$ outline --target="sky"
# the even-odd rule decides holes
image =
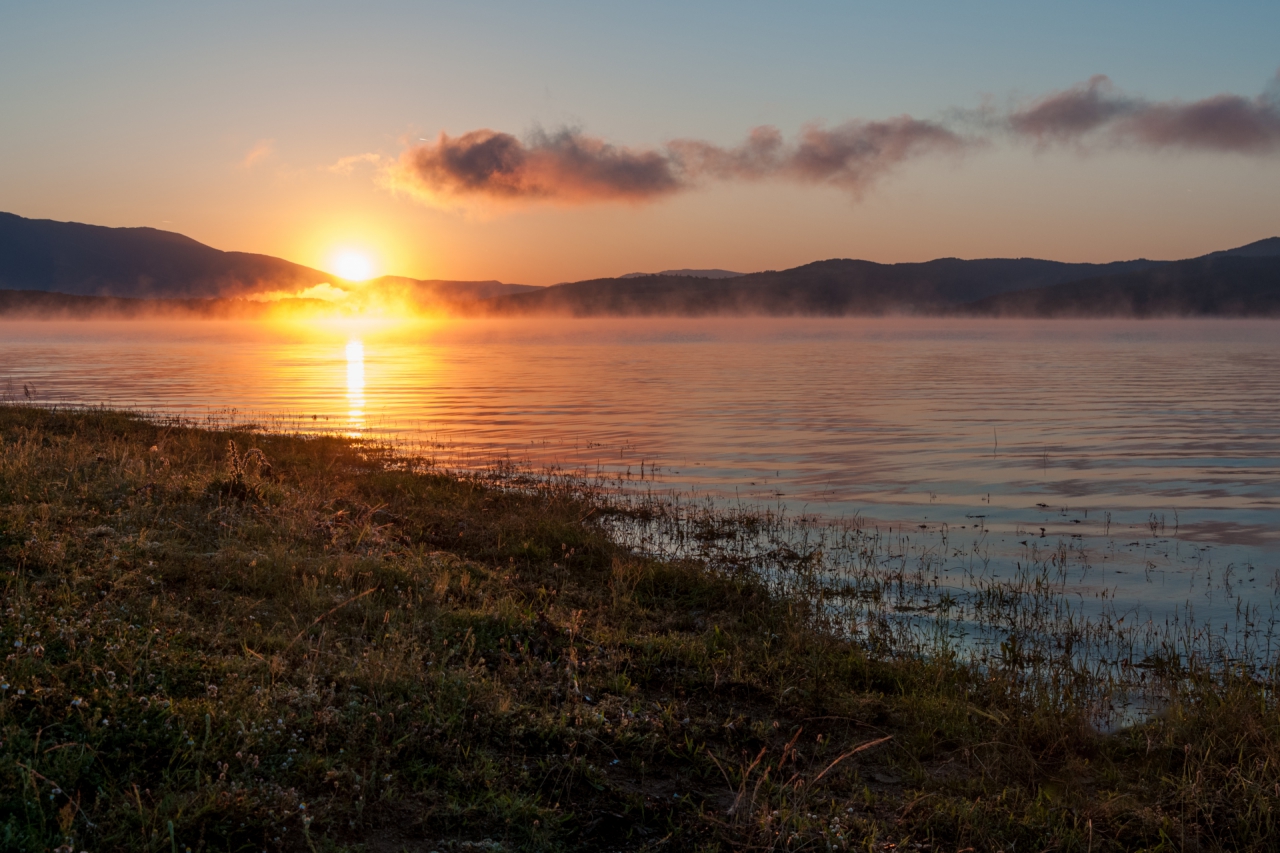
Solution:
[[[894,262],[947,257],[1043,257],[1069,261],[1188,257],[1280,234],[1280,3],[1270,2],[698,2],[595,3],[375,2],[358,3],[0,3],[0,209],[29,217],[174,230],[221,249],[260,252],[329,270],[343,251],[365,254],[379,273],[540,284],[671,268],[781,269],[835,256]]]

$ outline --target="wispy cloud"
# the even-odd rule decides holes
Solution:
[[[774,127],[756,127],[738,147],[722,147],[706,141],[681,139],[657,148],[636,149],[615,145],[572,129],[553,132],[536,131],[524,140],[507,133],[483,129],[453,137],[442,133],[434,142],[408,147],[387,173],[389,185],[436,204],[481,200],[501,203],[543,201],[573,204],[609,201],[646,202],[688,190],[705,182],[772,179],[828,184],[858,195],[895,166],[909,158],[937,151],[960,151],[967,143],[961,136],[936,124],[903,117],[879,122],[851,122],[831,129],[810,125],[789,145]]]
[[[366,163],[376,167],[382,165],[384,160],[382,155],[375,153],[364,153],[343,157],[329,165],[325,170],[342,175],[350,175],[356,167]]]
[[[778,129],[767,126],[754,129],[743,144],[731,149],[696,140],[679,140],[670,144],[669,149],[688,175],[726,180],[752,180],[775,179],[834,186],[859,197],[874,183],[900,164],[912,158],[940,152],[958,152],[977,143],[935,123],[904,116],[882,121],[851,121],[830,129],[815,124],[804,128],[796,141],[788,145]]]
[[[1017,135],[1033,139],[1037,144],[1068,143],[1086,146],[1122,146],[1152,149],[1177,149],[1248,154],[1268,154],[1280,152],[1280,103],[1274,82],[1268,92],[1253,99],[1226,93],[1191,102],[1176,100],[1156,102],[1123,94],[1106,76],[1099,75],[1080,85],[1048,95],[1008,114],[1007,125]]]
[[[438,207],[546,203],[573,205],[607,202],[648,203],[716,182],[775,181],[834,187],[857,199],[891,173],[913,161],[937,155],[953,155],[1003,139],[1030,142],[1039,147],[1067,144],[1086,150],[1103,147],[1127,147],[1266,155],[1280,153],[1280,74],[1263,95],[1254,98],[1225,94],[1197,101],[1152,101],[1123,93],[1105,76],[1099,74],[1080,84],[1004,110],[953,111],[947,121],[922,120],[906,115],[880,120],[853,120],[831,127],[811,123],[790,141],[773,126],[755,127],[739,145],[726,146],[699,139],[676,139],[659,146],[629,148],[574,129],[536,130],[522,138],[506,132],[484,128],[409,144],[395,159],[369,153],[343,158],[328,168],[345,175],[364,162],[375,167],[381,184]]]
[[[275,139],[261,139],[256,142],[245,155],[240,164],[242,168],[249,169],[268,158],[274,153]]]

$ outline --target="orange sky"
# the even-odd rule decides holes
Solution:
[[[232,2],[212,8],[86,8],[73,17],[37,4],[4,12],[0,35],[0,208],[23,216],[174,230],[221,249],[261,252],[327,269],[340,249],[367,253],[380,273],[540,284],[669,268],[778,269],[835,256],[894,262],[945,257],[1035,256],[1071,261],[1187,257],[1280,234],[1280,97],[1279,4],[1256,2],[1202,11],[1139,3],[1120,8],[1092,0],[1053,10],[991,0],[960,9],[944,2],[816,5],[799,10],[666,3],[584,12],[574,3],[472,7],[429,3],[313,4],[305,14]],[[441,135],[506,140],[524,165],[477,190],[471,173],[446,161]],[[1101,99],[1097,121],[1080,130],[1075,112],[1047,130],[1037,109],[1064,97]],[[1193,125],[1187,106],[1211,110],[1223,95],[1248,115],[1254,137],[1223,137],[1229,118]],[[747,141],[764,127],[780,147],[756,161]],[[412,174],[389,189],[390,167],[412,161]],[[837,163],[819,162],[841,138],[850,145]]]

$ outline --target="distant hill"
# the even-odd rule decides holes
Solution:
[[[673,270],[664,270],[658,273],[628,273],[619,277],[623,279],[644,277],[652,275],[686,277],[713,279],[723,279],[741,277],[743,273],[736,272],[720,269],[675,269]]]
[[[0,288],[17,291],[36,291],[85,296],[120,297],[138,299],[203,299],[251,296],[272,291],[297,292],[324,282],[367,299],[382,292],[408,297],[421,306],[449,305],[534,289],[524,285],[510,285],[495,281],[468,281],[420,280],[391,276],[359,283],[345,281],[325,272],[266,255],[218,250],[176,233],[149,228],[116,228],[27,218],[0,212]],[[11,298],[7,303],[13,312],[18,304],[34,306],[36,301]]]
[[[0,314],[32,316],[96,316],[103,313],[130,316],[161,311],[192,316],[254,316],[273,310],[250,301],[267,293],[295,294],[324,282],[346,295],[339,304],[354,312],[376,304],[385,310],[420,309],[491,315],[649,316],[770,315],[824,316],[904,314],[1023,317],[1176,316],[1280,316],[1280,238],[1275,237],[1198,258],[1173,262],[1140,259],[1103,264],[1076,264],[1028,258],[964,260],[949,257],[921,263],[884,264],[846,259],[819,261],[788,270],[740,274],[718,269],[685,269],[569,283],[543,288],[493,281],[420,280],[390,275],[365,282],[347,282],[318,270],[265,255],[220,251],[179,234],[148,228],[114,228],[30,219],[0,212]],[[325,303],[294,298],[284,303],[295,308],[324,307]]]
[[[1248,244],[1238,248],[1214,252],[1204,256],[1206,258],[1213,258],[1223,256],[1246,257],[1280,257],[1280,237],[1271,237]]]
[[[993,296],[961,307],[957,313],[982,316],[1059,318],[1074,317],[1161,317],[1165,316],[1280,317],[1280,251],[1270,254],[1235,250],[1167,264],[1156,268],[1094,278]],[[1280,239],[1269,242],[1280,250]]]
[[[858,260],[827,260],[784,271],[767,271],[718,280],[669,275],[594,280],[558,285],[533,292],[493,298],[477,306],[487,312],[505,314],[563,313],[578,316],[625,315],[629,316],[738,314],[765,315],[875,315],[893,313],[933,314],[949,311],[956,306],[1006,292],[1090,278],[1105,274],[1138,271],[1157,267],[1163,262],[1140,260],[1101,264],[1074,264],[1032,259],[963,260],[951,258],[920,263],[884,264]]]
[[[218,250],[179,234],[148,228],[113,228],[75,223],[28,219],[0,212],[0,287],[81,295],[181,298],[235,296],[262,290],[281,289],[296,290],[335,280],[326,273],[270,256]]]

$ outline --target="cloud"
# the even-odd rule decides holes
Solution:
[[[483,199],[495,202],[537,200],[570,203],[609,201],[646,201],[684,189],[678,165],[665,151],[625,149],[567,128],[554,133],[535,131],[526,142],[504,132],[482,129],[452,137],[442,132],[435,142],[409,147],[390,171],[391,185],[427,199]]]
[[[1156,149],[1176,148],[1197,151],[1261,154],[1280,152],[1280,99],[1275,92],[1278,84],[1274,80],[1267,94],[1254,98],[1223,94],[1192,102],[1177,101],[1153,102],[1123,95],[1106,76],[1099,75],[1075,87],[1049,95],[1007,115],[1007,125],[1015,135],[1030,138],[1042,146],[1054,143],[1101,144]]]
[[[384,158],[378,153],[364,153],[343,157],[326,167],[327,171],[346,176],[351,174],[356,166],[367,163],[376,167],[382,165]]]
[[[774,126],[753,128],[739,145],[725,146],[699,139],[676,139],[659,146],[638,148],[615,144],[574,129],[536,130],[523,138],[487,127],[452,136],[446,133],[408,146],[395,159],[369,153],[343,158],[328,168],[344,175],[363,162],[376,167],[380,184],[435,206],[505,205],[543,203],[574,205],[608,202],[648,203],[716,182],[776,181],[833,187],[857,200],[889,174],[915,160],[937,155],[958,154],[998,139],[1028,141],[1038,146],[1125,147],[1268,155],[1280,152],[1280,73],[1262,96],[1254,98],[1225,94],[1191,102],[1176,100],[1156,102],[1124,94],[1103,74],[1011,109],[950,110],[943,121],[922,120],[906,115],[880,120],[853,120],[831,127],[811,123],[790,141]]]
[[[1088,81],[1073,88],[1046,96],[1026,107],[1010,114],[1006,120],[1015,133],[1033,138],[1040,143],[1069,141],[1095,130],[1126,111],[1128,105],[1115,97],[1115,87],[1105,75],[1096,75]]]
[[[274,151],[275,139],[261,139],[255,143],[247,153],[241,162],[241,167],[247,169],[251,168],[271,155]]]
[[[788,175],[807,182],[832,184],[859,194],[868,186],[896,166],[914,157],[937,152],[957,152],[974,143],[935,123],[902,116],[884,121],[852,121],[829,130],[814,126],[805,129],[795,150],[791,154],[785,170]]]
[[[1248,99],[1231,95],[1221,95],[1188,104],[1177,103],[1153,104],[1126,118],[1118,125],[1117,132],[1122,136],[1152,147],[1167,147],[1174,146],[1194,149],[1243,153],[1267,153],[1280,150],[1280,107],[1263,99]]]
[[[432,203],[480,200],[500,203],[542,201],[575,204],[610,201],[646,202],[688,190],[710,180],[727,181],[775,179],[835,186],[857,196],[896,165],[912,157],[936,151],[959,151],[967,141],[940,125],[904,117],[877,122],[850,122],[830,130],[816,125],[805,128],[795,143],[788,145],[775,127],[756,127],[739,147],[724,147],[700,140],[678,139],[660,148],[637,149],[618,146],[568,128],[552,133],[537,130],[525,142],[510,134],[483,128],[454,137],[442,133],[436,141],[409,147],[386,173],[387,184]]]
[[[777,128],[766,126],[754,129],[742,145],[730,149],[695,140],[677,140],[668,147],[688,176],[730,180],[778,179],[810,184],[825,184],[846,190],[858,198],[876,181],[900,164],[911,158],[935,152],[958,152],[975,142],[934,123],[903,116],[883,121],[852,121],[830,129],[815,124],[804,128],[794,144],[788,145]]]

